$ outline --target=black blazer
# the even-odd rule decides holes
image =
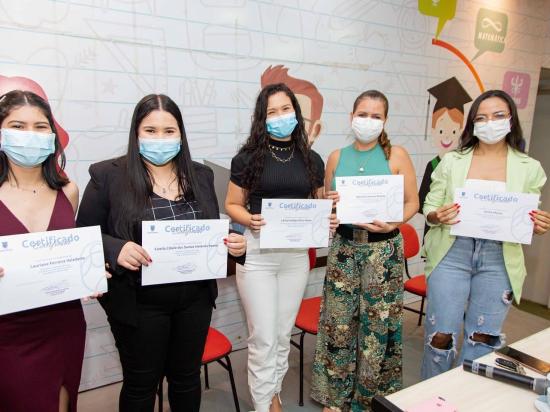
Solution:
[[[125,269],[117,264],[117,258],[124,244],[131,240],[141,245],[141,237],[134,239],[122,239],[114,236],[114,218],[120,214],[120,190],[129,184],[125,180],[126,156],[93,164],[89,167],[90,180],[85,190],[80,206],[77,218],[77,227],[101,225],[106,268],[112,274],[112,278],[108,280],[109,292],[99,299],[109,318],[125,324],[137,325],[136,288],[136,272]],[[214,174],[210,168],[197,162],[193,163],[202,202],[202,219],[219,219],[219,209],[214,187]],[[208,280],[213,306],[217,295],[217,285],[215,280]],[[244,256],[237,258],[230,257],[240,263],[244,263]],[[140,230],[142,226],[136,222]]]

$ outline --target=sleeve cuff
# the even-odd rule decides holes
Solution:
[[[429,213],[434,212],[436,209],[428,207],[427,209],[425,205],[425,207],[423,211],[423,213],[425,217],[425,221],[427,226],[432,227],[436,227],[441,225],[441,223],[434,224],[429,221],[428,218]]]
[[[117,260],[119,255],[122,248],[128,241],[123,239],[119,239],[108,235],[104,235],[103,237],[105,256],[106,265],[106,269],[113,273],[120,273],[125,269],[121,267],[117,264]]]

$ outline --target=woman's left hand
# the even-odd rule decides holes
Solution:
[[[328,191],[325,196],[327,200],[328,199],[329,199],[333,201],[333,207],[336,207],[336,204],[340,201],[340,197],[338,192],[336,191]]]
[[[354,225],[367,230],[374,233],[388,233],[392,231],[398,227],[399,223],[391,223],[383,222],[375,219],[372,223],[368,223],[364,224],[356,223]]]
[[[246,251],[246,238],[242,235],[235,233],[231,233],[224,241],[224,242],[228,249],[229,254],[235,257],[239,257],[243,255]]]
[[[103,296],[103,293],[101,293],[97,292],[90,296],[83,298],[84,303],[85,302],[87,302],[91,299],[95,299],[99,298]],[[105,276],[108,280],[109,279],[113,276],[109,272],[105,271]]]
[[[550,227],[550,213],[545,211],[539,210],[535,210],[529,213],[529,214],[534,224],[534,234],[541,235],[546,233]]]
[[[331,234],[334,234],[340,223],[340,222],[335,213],[332,213],[329,218],[330,219],[330,223],[329,225]]]

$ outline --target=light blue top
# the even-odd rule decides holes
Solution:
[[[338,163],[333,177],[354,176],[381,175],[392,175],[388,159],[386,159],[384,151],[380,144],[376,144],[372,149],[365,151],[357,150],[353,144],[341,149]],[[335,191],[335,182],[333,178],[331,186]]]

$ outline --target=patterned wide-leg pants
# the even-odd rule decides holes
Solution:
[[[351,411],[356,412],[370,410],[371,399],[377,394],[386,395],[402,388],[402,322],[404,261],[401,234],[389,240],[358,245],[337,235],[332,244],[328,258],[312,379],[312,397],[325,406],[341,412]]]

